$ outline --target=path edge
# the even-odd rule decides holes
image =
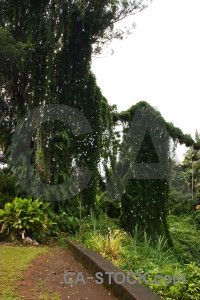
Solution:
[[[112,272],[115,274],[120,272],[127,276],[127,273],[123,272],[122,270],[115,266],[110,262],[106,260],[98,254],[85,246],[67,238],[66,241],[69,249],[72,253],[75,258],[94,276],[97,272],[101,272],[104,274],[107,272]],[[134,285],[127,282],[121,284],[117,284],[114,279],[114,275],[111,275],[111,284],[108,283],[108,275],[104,275],[104,286],[115,296],[119,299],[122,300],[162,300],[162,298],[154,293],[148,288],[142,284],[135,283]]]

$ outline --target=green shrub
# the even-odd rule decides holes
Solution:
[[[194,223],[192,215],[188,216],[178,216],[170,215],[168,218],[168,222],[170,226],[170,232],[173,240],[174,246],[174,250],[179,261],[185,264],[189,264],[191,262],[198,262],[199,260],[199,251],[200,247],[199,230],[198,232],[197,227]]]
[[[10,194],[10,195],[14,195],[15,189],[15,181],[13,177],[14,176],[8,176],[10,175],[6,174],[2,171],[0,171],[0,192],[6,193],[6,192]]]
[[[81,231],[74,237],[78,242],[82,242],[88,247],[94,250],[120,268],[124,271],[128,273],[134,270],[135,274],[143,273],[147,272],[148,287],[156,293],[166,300],[182,300],[199,299],[200,289],[199,285],[200,281],[199,250],[200,248],[199,233],[193,223],[193,217],[179,216],[168,215],[168,222],[170,225],[170,230],[174,243],[174,247],[170,248],[166,240],[163,236],[159,236],[154,240],[150,239],[145,231],[139,230],[139,227],[136,225],[131,235],[119,227],[118,220],[111,219],[104,215],[100,218],[96,219],[92,211],[89,219],[88,217],[87,223],[83,226]],[[166,285],[163,279],[167,275],[172,276],[173,282]],[[156,284],[155,279],[156,274],[161,276],[161,284]],[[180,284],[175,276],[180,276]],[[186,283],[183,281],[185,275]]]
[[[0,173],[0,209],[2,209],[5,205],[8,202],[12,202],[15,196],[15,181],[13,177],[6,174],[2,171]]]
[[[198,230],[200,230],[200,210],[199,210],[195,212],[195,216],[194,219]]]
[[[181,191],[176,190],[172,188],[171,189],[169,195],[169,206],[170,214],[179,215],[184,215],[191,214],[192,210],[192,206],[191,203],[192,197],[190,193],[184,193]]]
[[[171,214],[176,215],[187,215],[191,214],[192,210],[191,207],[191,203],[187,202],[176,202],[173,206],[170,211]]]
[[[99,203],[99,207],[106,213],[108,217],[113,218],[119,218],[121,212],[120,209],[119,203],[115,201],[111,200],[108,200],[107,199],[103,200],[103,201]]]
[[[59,232],[64,232],[70,234],[74,234],[78,232],[84,221],[85,217],[85,211],[80,200],[81,199],[74,199],[73,203],[69,202],[61,203],[51,203],[47,210],[48,216],[53,223],[56,223],[56,230],[52,231],[51,234],[54,235],[58,235]]]
[[[121,206],[119,202],[112,200],[112,196],[107,192],[102,192],[104,193],[100,193],[97,197],[97,201],[96,212],[99,214],[101,214],[101,210],[104,213],[110,218],[116,219],[119,218],[119,217],[121,213]]]
[[[1,193],[0,191],[0,209],[3,209],[6,203],[11,202],[14,200],[14,196],[12,196],[7,193]]]
[[[158,285],[154,283],[148,287],[165,299],[170,300],[178,299],[176,300],[197,300],[199,299],[200,291],[200,284],[199,286],[200,278],[200,266],[197,265],[193,263],[192,263],[185,265],[185,267],[180,273],[180,270],[177,270],[176,274],[166,267],[163,271],[158,274],[160,274],[164,277],[167,274],[171,276],[171,278],[176,278],[173,276],[177,276],[179,275],[182,279],[184,274],[185,280],[185,284],[182,280],[179,283],[176,279],[175,282],[168,285],[166,285],[162,280],[162,283]],[[153,280],[153,279],[157,274],[157,270],[151,270],[149,273],[150,276],[149,281]]]
[[[50,219],[58,225],[58,231],[64,232],[70,234],[74,234],[78,231],[79,227],[79,223],[80,223],[78,218],[72,215],[70,215],[64,212],[63,212],[59,214],[55,214],[53,218]]]
[[[16,197],[12,203],[6,203],[4,209],[0,209],[0,219],[1,233],[2,237],[9,237],[11,240],[16,239],[20,239],[23,231],[25,230],[27,236],[33,237],[35,238],[39,236],[43,231],[48,229],[47,226],[47,215],[44,210],[48,207],[48,204],[43,204],[43,202],[38,199],[36,200],[21,199]]]

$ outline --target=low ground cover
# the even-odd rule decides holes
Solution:
[[[199,299],[200,291],[200,266],[199,262],[200,246],[199,232],[191,217],[185,217],[169,216],[168,221],[170,225],[170,230],[174,245],[171,249],[168,245],[167,242],[162,236],[158,236],[156,241],[150,240],[145,232],[139,232],[137,226],[133,231],[132,236],[119,227],[119,225],[113,221],[107,219],[103,221],[103,218],[98,222],[93,218],[83,226],[81,231],[75,237],[76,241],[84,243],[88,247],[97,252],[123,270],[127,272],[135,272],[137,280],[139,274],[148,273],[147,277],[149,284],[142,282],[159,295],[166,300],[178,300]],[[165,284],[163,278],[167,275],[171,276],[173,281],[169,284]],[[157,275],[161,275],[161,281],[159,285],[154,280]],[[176,280],[176,276],[181,276],[181,281]],[[109,229],[105,226],[108,222]],[[184,283],[184,276],[187,281]]]
[[[39,254],[48,252],[48,247],[28,247],[9,245],[0,245],[0,281],[1,285],[0,294],[0,300],[9,300],[14,299],[12,300],[20,299],[15,288],[15,283],[22,279],[23,271],[27,269],[31,264],[31,263],[37,256]]]

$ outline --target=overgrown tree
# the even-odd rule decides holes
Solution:
[[[100,160],[103,133],[110,130],[109,126],[110,110],[108,104],[96,84],[94,76],[91,72],[90,68],[92,51],[99,52],[102,45],[114,38],[122,38],[124,31],[115,31],[115,23],[144,9],[149,1],[141,0],[125,0],[121,1],[115,0],[98,1],[72,0],[53,0],[29,1],[15,0],[8,1],[0,0],[0,27],[2,39],[7,39],[6,43],[9,50],[5,52],[5,48],[0,48],[4,61],[1,65],[1,82],[2,86],[1,95],[1,107],[4,111],[3,118],[8,124],[4,126],[3,133],[8,132],[5,137],[1,133],[3,147],[6,151],[10,141],[8,137],[23,116],[33,108],[50,104],[65,104],[82,111],[90,123],[93,131],[88,138],[87,148],[81,145],[79,151],[83,154],[78,156],[76,147],[77,141],[67,147],[64,139],[60,134],[62,130],[67,131],[70,139],[71,135],[67,127],[55,122],[49,122],[40,126],[35,134],[34,152],[35,162],[35,172],[37,176],[47,183],[61,182],[69,177],[75,160],[78,166],[79,162],[93,172],[92,178],[87,190],[83,191],[84,204],[88,203],[88,207],[94,206],[99,174],[97,167]],[[61,147],[63,151],[63,156],[59,152],[58,148],[55,154],[54,142],[64,143],[66,147]],[[52,159],[59,159],[58,169],[55,165]],[[55,141],[51,137],[50,147],[46,148],[50,138],[51,131]],[[19,47],[20,52],[16,52]],[[53,152],[55,157],[51,157]]]
[[[144,230],[153,238],[159,234],[165,235],[168,239],[169,243],[172,244],[167,223],[167,216],[169,212],[169,189],[171,161],[170,154],[170,142],[171,138],[175,143],[184,143],[189,146],[194,143],[191,136],[183,134],[181,130],[177,128],[171,123],[166,122],[159,112],[154,109],[145,102],[140,102],[126,111],[116,114],[114,118],[123,125],[124,130],[122,148],[119,155],[119,159],[115,168],[113,184],[111,184],[111,194],[117,195],[121,192],[122,196],[121,203],[121,221],[123,226],[132,233],[137,224],[140,230]],[[154,179],[151,177],[154,172],[148,172],[148,167],[141,172],[140,167],[145,164],[150,164],[150,168],[154,171],[157,166],[159,175]],[[148,129],[144,136],[143,128],[147,125]],[[155,144],[155,137],[159,137],[159,142]],[[138,110],[140,111],[140,117],[135,117]],[[133,126],[133,133],[129,132]],[[137,149],[139,144],[141,144],[139,151]],[[154,143],[151,137],[154,136]],[[156,166],[156,163],[161,164]]]

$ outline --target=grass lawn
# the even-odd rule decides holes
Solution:
[[[20,299],[15,288],[16,281],[22,279],[22,275],[23,271],[27,269],[31,264],[31,262],[35,259],[38,254],[48,252],[49,249],[46,247],[28,247],[4,245],[0,245],[0,287],[1,285],[0,292],[0,299],[3,300]]]

